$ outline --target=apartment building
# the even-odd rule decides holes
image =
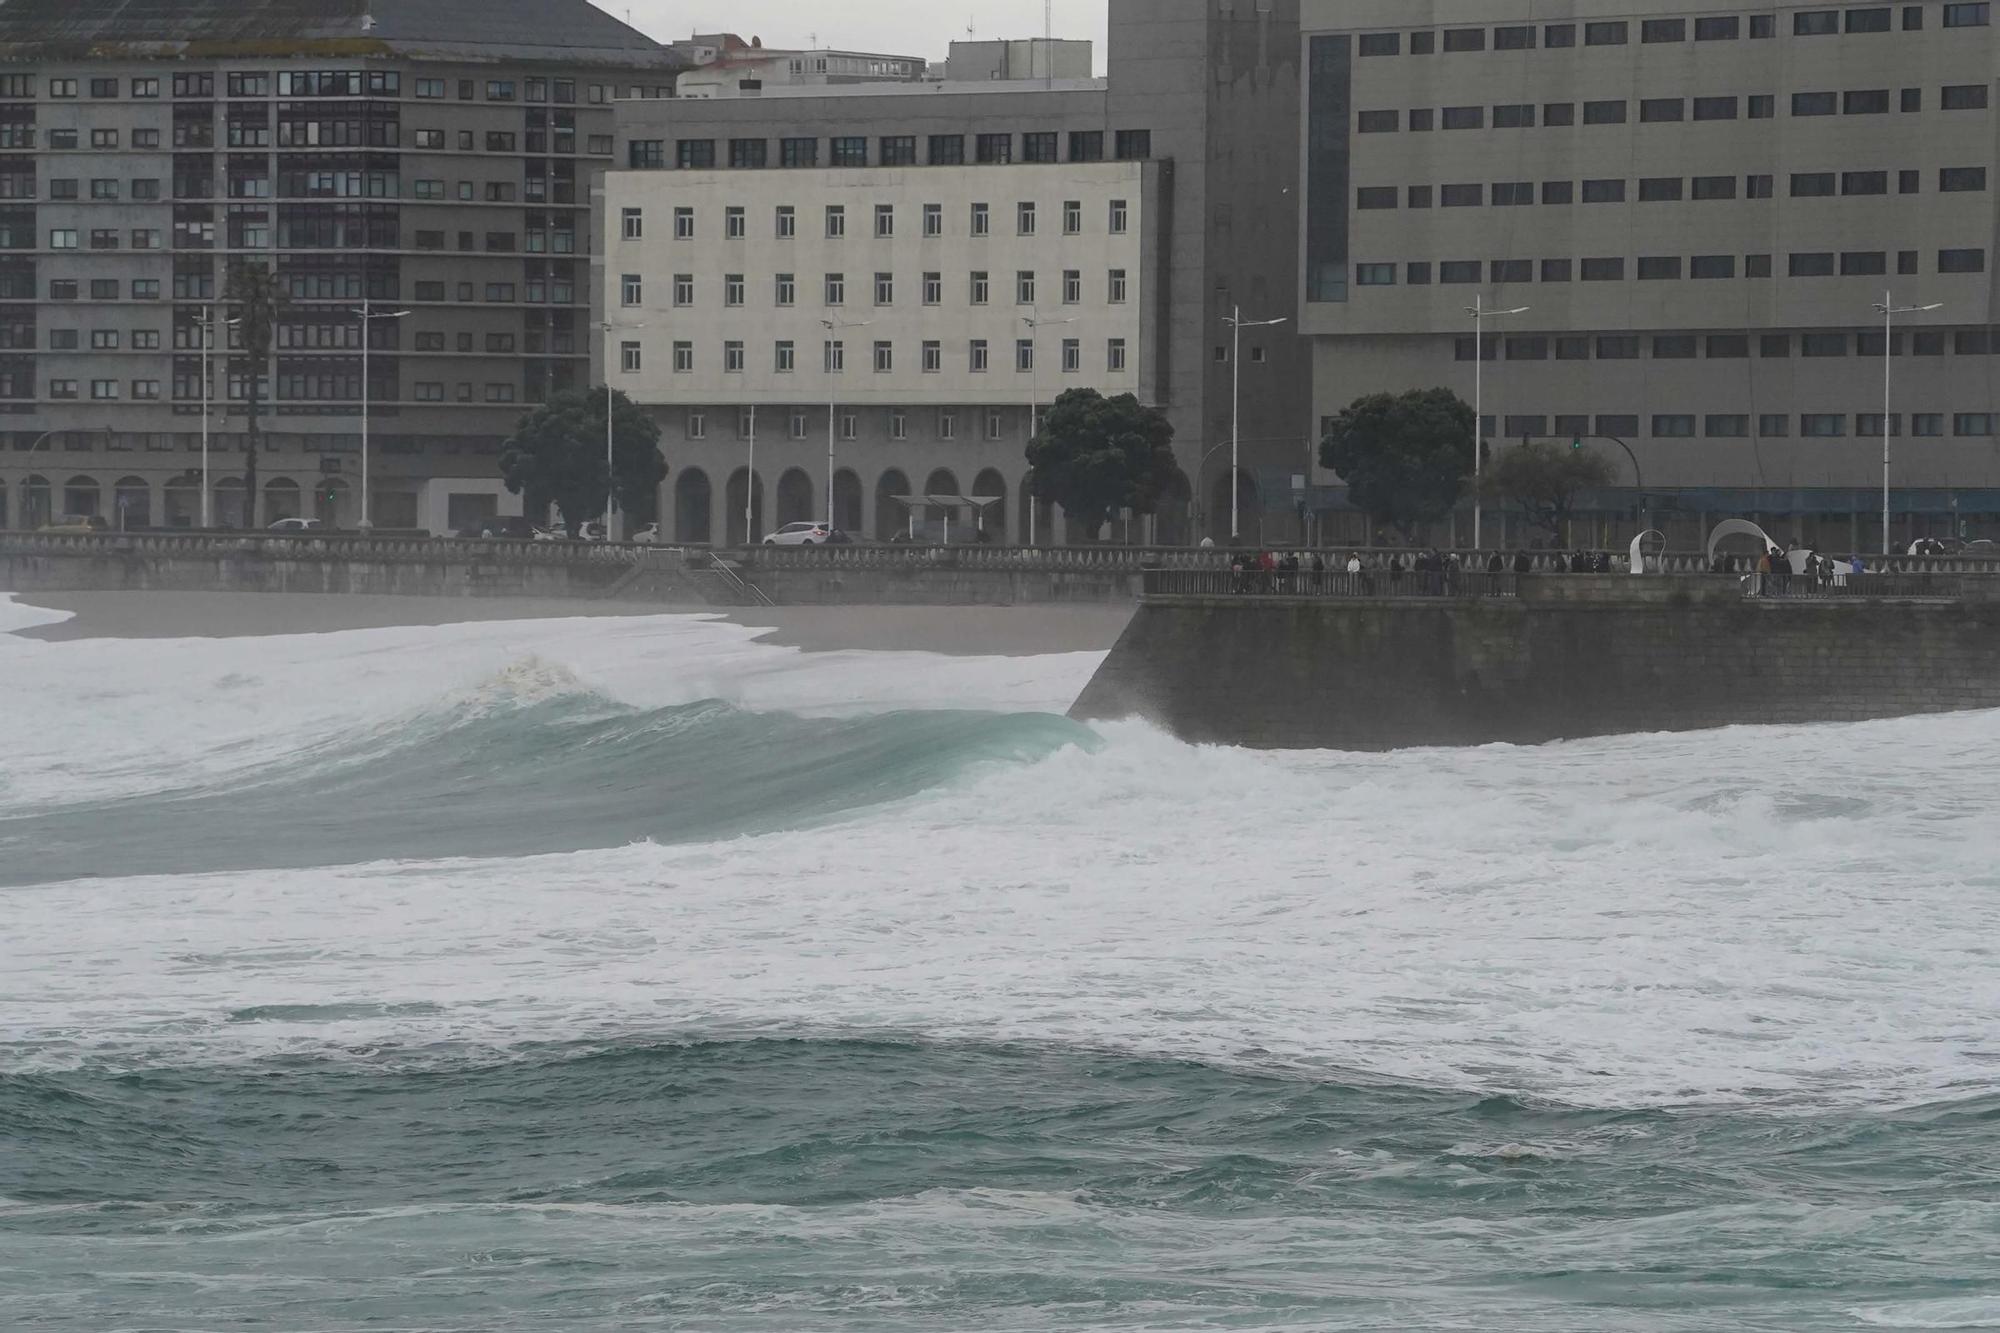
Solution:
[[[919,529],[1016,542],[1092,538],[1025,504],[1033,410],[1070,386],[1136,394],[1174,421],[1187,493],[1165,513],[1116,528],[1115,539],[1182,541],[1229,523],[1230,314],[1290,316],[1296,294],[1297,1],[1112,0],[1107,79],[989,80],[800,91],[768,90],[757,99],[620,104],[616,169],[605,178],[603,255],[611,321],[601,351],[613,379],[659,415],[671,475],[670,530],[679,540],[734,540],[771,526],[830,514],[845,530],[878,537]],[[1294,327],[1277,325],[1245,335],[1241,438],[1248,531],[1256,532],[1257,495],[1285,492],[1308,456],[1306,382]],[[1271,506],[1290,523],[1289,499]]]
[[[1482,358],[1484,434],[1496,450],[1523,439],[1573,440],[1605,449],[1622,476],[1605,509],[1646,508],[1686,539],[1715,516],[1755,513],[1794,535],[1841,547],[1879,544],[1884,418],[1884,304],[1938,308],[1897,313],[1887,339],[1894,386],[1887,414],[1897,535],[1979,528],[2000,513],[1993,315],[1996,49],[1988,4],[1790,5],[1611,0],[1307,0],[1300,309],[1312,349],[1314,413],[1323,421],[1361,393],[1448,384],[1471,400],[1475,357]],[[1516,313],[1487,319],[1475,345],[1473,306]]]
[[[60,513],[97,514],[126,527],[197,525],[201,518],[202,320],[214,319],[209,375],[211,518],[220,525],[245,524],[246,402],[254,373],[262,405],[256,522],[307,514],[347,527],[360,520],[363,305],[382,317],[366,320],[372,521],[378,527],[458,528],[515,506],[496,479],[497,448],[529,403],[590,379],[590,182],[612,160],[614,101],[670,93],[675,59],[652,41],[581,0],[336,0],[311,6],[256,0],[139,7],[102,0],[23,0],[0,7],[0,524],[31,528]],[[234,263],[270,267],[285,298],[269,365],[252,366],[242,353],[223,294]]]

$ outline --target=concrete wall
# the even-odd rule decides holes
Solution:
[[[1191,741],[1279,748],[1379,749],[1500,742],[1536,743],[1568,737],[1751,724],[1844,721],[2000,706],[2000,605],[1989,601],[1764,602],[1743,600],[1734,580],[1665,578],[1642,581],[1525,575],[1520,599],[1363,601],[1149,598],[1072,712],[1082,719],[1146,716]]]

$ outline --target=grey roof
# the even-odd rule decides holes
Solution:
[[[669,69],[686,63],[675,53],[584,0],[0,0],[0,60],[157,57],[211,58],[301,56],[328,57],[396,56],[457,60],[523,59]]]

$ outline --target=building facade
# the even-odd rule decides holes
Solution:
[[[1312,346],[1314,412],[1323,422],[1363,392],[1449,385],[1470,402],[1480,355],[1485,437],[1497,451],[1525,438],[1601,447],[1620,473],[1598,540],[1645,512],[1683,543],[1718,516],[1754,514],[1801,540],[1872,549],[1882,540],[1884,301],[1899,312],[1886,342],[1893,389],[1887,414],[1896,535],[1978,533],[2000,510],[1993,319],[1996,46],[1986,3],[1821,6],[1574,0],[1532,7],[1516,0],[1306,0],[1300,311]],[[1483,346],[1474,344],[1473,306],[1516,313],[1485,321]]]
[[[734,33],[702,34],[670,44],[675,54],[688,63],[675,82],[675,96],[692,100],[758,96],[770,89],[843,86],[864,83],[911,83],[925,80],[929,64],[921,57],[825,49],[774,49],[764,47],[759,37],[746,40]]]
[[[857,535],[910,530],[899,496],[1003,497],[978,508],[989,540],[1092,538],[1024,505],[1031,402],[1076,386],[1136,394],[1173,421],[1186,492],[1158,516],[1116,526],[1111,538],[1178,542],[1229,528],[1229,446],[1235,378],[1226,316],[1290,318],[1296,297],[1297,0],[1111,0],[1108,78],[874,86],[708,102],[620,104],[618,168],[606,176],[607,288],[639,299],[601,347],[612,367],[635,351],[639,369],[611,373],[660,416],[678,539],[739,535],[746,493],[774,497],[755,528],[829,510],[823,437],[834,422],[833,517]],[[1290,481],[1302,475],[1311,440],[1302,344],[1290,324],[1249,330],[1243,342],[1240,519],[1246,532],[1291,530]],[[745,437],[756,407],[758,460],[751,485]],[[928,506],[916,521],[942,533],[943,506]],[[778,209],[791,208],[797,235],[778,237]],[[637,209],[644,238],[624,239],[627,209]],[[827,372],[825,341],[841,341],[839,370]],[[676,236],[677,209],[689,209],[693,236]],[[965,506],[953,531],[978,535]],[[729,370],[729,345],[740,344],[742,371]],[[744,235],[730,235],[730,209],[739,208]],[[834,207],[843,233],[825,235]],[[796,286],[781,305],[782,274]],[[692,361],[675,372],[678,345]]]
[[[208,378],[210,520],[224,527],[307,514],[349,528],[360,520],[364,304],[367,328],[371,517],[375,527],[452,529],[519,506],[497,482],[497,449],[528,404],[590,379],[590,184],[612,157],[614,100],[669,93],[675,60],[647,38],[579,0],[405,0],[392,4],[193,4],[144,13],[106,0],[33,0],[0,8],[0,526],[34,527],[59,514],[100,514],[114,526],[194,526],[202,520],[203,319],[214,320]],[[274,271],[282,298],[269,364],[249,365],[223,295],[237,263]],[[253,373],[262,409],[255,504],[246,503],[247,411]]]

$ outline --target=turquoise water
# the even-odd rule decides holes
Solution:
[[[1130,723],[1086,730],[1032,703],[1077,688],[1078,663],[788,656],[729,629],[661,620],[578,639],[575,628],[481,627],[252,642],[28,645],[0,636],[0,664],[41,715],[0,762],[0,1328],[100,1330],[1649,1330],[2000,1329],[2000,973],[1994,940],[2000,715],[1370,757],[1193,749]]]
[[[1781,1119],[1733,1111],[1595,1110],[1373,1082],[1273,1077],[1194,1063],[1036,1047],[829,1039],[519,1049],[502,1062],[439,1049],[115,1074],[81,1071],[0,1080],[7,1307],[16,1326],[415,1328],[1428,1328],[1649,1329],[1914,1327],[1960,1302],[1983,1323],[2000,1315],[1990,1293],[2000,1185],[2000,1099]]]

